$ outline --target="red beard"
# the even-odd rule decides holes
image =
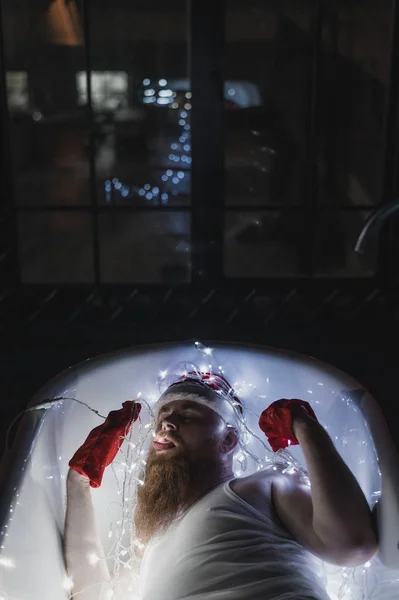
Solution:
[[[189,504],[192,491],[192,483],[196,467],[188,459],[184,449],[179,446],[169,451],[158,453],[152,446],[147,457],[145,470],[141,477],[144,481],[144,486],[139,485],[137,491],[137,502],[134,519],[136,538],[145,545],[154,534],[164,532],[178,515],[182,508]]]

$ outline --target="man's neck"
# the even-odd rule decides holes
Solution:
[[[234,478],[234,476],[231,469],[227,468],[215,468],[210,471],[200,472],[193,482],[191,488],[190,498],[184,508],[185,510],[195,502],[207,494],[219,485],[229,480]]]

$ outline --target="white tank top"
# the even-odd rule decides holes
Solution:
[[[140,568],[140,600],[330,600],[314,568],[316,559],[297,542],[273,517],[273,509],[269,501],[269,509],[266,516],[255,509],[235,493],[229,485],[233,479],[218,486],[191,506],[188,511],[174,521],[164,534],[154,536],[147,545]]]

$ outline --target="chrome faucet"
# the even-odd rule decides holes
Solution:
[[[357,240],[354,251],[359,254],[365,254],[365,250],[373,243],[377,248],[378,237],[382,226],[386,219],[399,210],[399,200],[395,200],[373,211],[367,220]]]

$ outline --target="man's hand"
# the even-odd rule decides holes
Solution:
[[[69,466],[78,472],[89,478],[91,487],[98,488],[101,484],[105,468],[112,463],[125,437],[129,432],[132,425],[138,418],[141,410],[141,404],[135,401],[126,401],[122,403],[123,409],[110,411],[104,423],[91,430],[85,441],[75,453],[69,462]]]
[[[274,402],[266,409],[261,414],[259,420],[259,427],[266,435],[273,451],[277,451],[290,445],[297,445],[299,442],[295,434],[293,427],[293,422],[300,423],[311,421],[318,423],[316,415],[308,402],[297,399],[287,399],[283,398]]]

